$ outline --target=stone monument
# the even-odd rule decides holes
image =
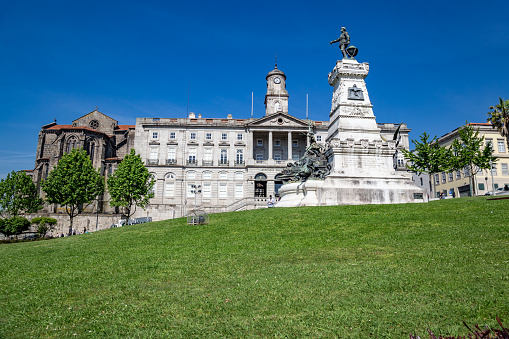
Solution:
[[[350,38],[343,26],[341,37],[330,44],[339,41],[343,59],[337,61],[335,66],[328,76],[329,83],[333,88],[332,101],[327,141],[328,147],[326,154],[330,167],[330,173],[322,180],[311,180],[287,183],[279,189],[281,200],[276,207],[358,204],[379,204],[425,202],[423,191],[414,185],[410,177],[397,174],[393,166],[393,158],[397,150],[397,134],[393,140],[382,140],[375,118],[364,79],[369,74],[369,63],[358,63],[353,57],[357,54],[357,48],[348,45]]]

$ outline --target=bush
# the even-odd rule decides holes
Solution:
[[[17,217],[13,217],[4,219],[0,222],[0,233],[3,233],[7,237],[20,234],[24,231],[29,229],[31,224],[29,220],[23,217],[15,216]]]
[[[31,224],[38,225],[37,232],[41,237],[44,237],[48,231],[54,227],[57,223],[57,220],[53,218],[45,217],[36,217],[31,220]]]

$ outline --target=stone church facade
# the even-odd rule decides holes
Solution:
[[[186,216],[190,210],[197,208],[212,213],[266,207],[269,195],[277,196],[282,183],[278,178],[278,173],[303,156],[309,143],[305,134],[309,128],[313,129],[318,143],[326,143],[329,121],[303,120],[291,115],[288,110],[289,95],[286,89],[286,74],[276,67],[266,75],[267,89],[265,97],[265,115],[261,118],[238,119],[229,114],[226,118],[209,118],[191,113],[186,118],[168,117],[136,118],[136,125],[119,125],[117,121],[98,111],[97,109],[73,121],[71,125],[59,125],[55,122],[42,127],[39,136],[35,168],[33,172],[33,178],[41,194],[40,184],[62,156],[77,147],[84,148],[89,154],[94,166],[106,178],[117,169],[118,164],[133,146],[142,159],[155,180],[154,196],[145,210],[138,209],[134,217],[152,217],[153,221]],[[89,212],[113,214],[119,211],[109,207],[109,197],[107,193],[99,199],[98,208],[94,204]],[[383,138],[391,139],[399,124],[378,124]],[[402,123],[400,147],[409,148],[408,137],[409,129]],[[46,212],[64,212],[57,206],[46,206]],[[404,173],[404,160],[396,159],[397,168]]]

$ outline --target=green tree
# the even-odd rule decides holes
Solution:
[[[5,237],[10,237],[15,234],[16,236],[20,234],[24,231],[29,229],[31,224],[29,220],[23,217],[17,216],[12,217],[3,219],[0,219],[0,233],[4,234]]]
[[[104,189],[104,182],[99,172],[94,169],[87,152],[82,149],[73,149],[70,153],[63,156],[55,167],[49,174],[47,178],[42,184],[42,188],[46,195],[46,199],[48,203],[56,203],[65,206],[66,211],[70,219],[69,233],[72,233],[73,222],[73,218],[80,214],[87,205],[94,201],[96,197],[102,193]]]
[[[45,217],[36,217],[31,220],[31,224],[33,224],[38,226],[37,231],[38,234],[42,237],[46,236],[47,232],[51,229],[57,224],[57,220],[53,218]]]
[[[13,171],[0,181],[0,205],[3,213],[9,216],[14,217],[20,215],[20,214],[33,213],[42,208],[43,200],[38,196],[36,187],[32,180],[25,172],[21,171],[17,172]]]
[[[424,132],[420,137],[420,141],[416,140],[411,140],[415,147],[414,151],[402,150],[407,160],[407,168],[418,175],[425,173],[429,174],[429,187],[431,191],[431,181],[434,174],[447,170],[449,165],[448,160],[450,156],[450,151],[447,149],[438,145],[437,136],[433,137],[430,141],[430,135]]]
[[[136,154],[135,150],[131,149],[130,154],[126,155],[122,162],[118,166],[117,170],[108,178],[107,183],[109,192],[111,197],[110,204],[115,207],[125,207],[127,219],[134,214],[137,206],[145,208],[149,201],[154,195],[151,191],[154,185],[155,181],[151,176],[142,161],[140,156]]]
[[[469,179],[472,195],[475,195],[475,188],[476,184],[475,179],[475,175],[485,169],[491,169],[490,162],[494,163],[498,158],[492,155],[494,151],[491,143],[485,146],[484,136],[480,136],[478,128],[476,131],[473,126],[468,124],[458,129],[458,133],[459,137],[454,140],[450,148],[453,154],[450,163],[450,170],[463,170],[468,169]]]
[[[504,100],[499,97],[499,104],[489,107],[493,111],[488,112],[488,117],[487,121],[492,124],[493,128],[497,128],[501,135],[507,139],[509,145],[509,100]]]

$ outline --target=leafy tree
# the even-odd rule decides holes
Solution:
[[[119,165],[117,169],[107,180],[108,188],[111,197],[110,204],[115,207],[125,207],[128,220],[135,212],[137,206],[143,208],[147,205],[154,194],[150,192],[155,182],[144,165],[140,156],[136,154],[135,150],[131,149],[130,154],[126,155],[122,162]]]
[[[24,172],[21,171],[17,172],[13,171],[8,174],[6,178],[0,181],[0,205],[2,209],[2,212],[12,217],[27,213],[33,213],[42,208],[43,200],[38,196],[36,187],[31,178]]]
[[[53,218],[45,217],[36,217],[31,220],[31,224],[33,224],[38,225],[37,232],[41,237],[42,237],[46,236],[47,232],[51,229],[57,224],[57,220]]]
[[[429,173],[429,187],[431,191],[431,181],[434,174],[440,172],[448,170],[448,163],[450,155],[450,151],[447,149],[438,145],[437,136],[430,140],[430,135],[424,132],[420,137],[420,141],[414,140],[411,141],[415,146],[415,150],[413,151],[402,150],[407,160],[407,168],[418,175],[422,173]]]
[[[454,140],[450,148],[454,155],[451,159],[450,166],[450,170],[459,170],[468,168],[469,176],[469,182],[471,187],[472,195],[475,195],[475,175],[485,169],[491,169],[490,160],[493,164],[498,158],[492,155],[494,151],[491,143],[485,146],[484,137],[479,135],[479,130],[474,131],[474,126],[467,124],[458,130],[459,138]]]
[[[505,137],[509,141],[509,100],[504,100],[499,97],[499,104],[489,107],[493,111],[488,112],[488,117],[487,121],[492,124],[493,128],[497,128],[501,135]]]
[[[82,149],[73,149],[70,153],[63,156],[55,167],[49,174],[47,178],[42,184],[42,188],[46,195],[46,199],[48,203],[56,203],[65,206],[66,211],[70,219],[69,233],[72,233],[73,222],[73,218],[80,214],[87,205],[94,201],[97,196],[103,192],[104,188],[103,180],[99,172],[94,169],[87,152]]]
[[[23,217],[17,216],[12,217],[3,219],[0,219],[0,233],[4,234],[5,237],[9,237],[13,235],[19,235],[24,231],[29,229],[31,224],[29,220]]]

